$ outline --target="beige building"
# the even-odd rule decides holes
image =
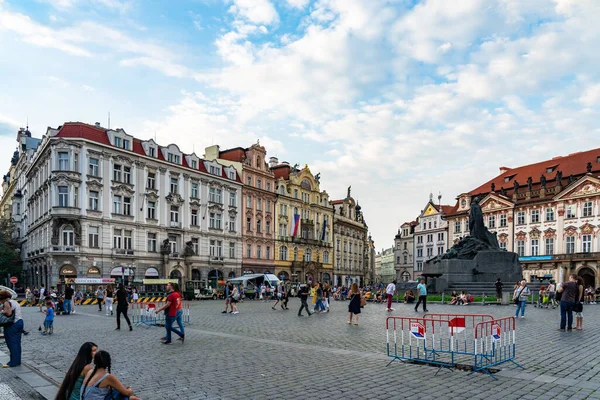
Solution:
[[[486,225],[491,232],[496,232],[501,248],[518,253],[525,278],[531,280],[546,276],[565,282],[569,273],[576,273],[584,278],[586,285],[600,286],[600,178],[600,148],[515,168],[501,167],[499,175],[475,189],[458,197],[454,210],[447,215],[452,244],[468,233],[468,217],[471,201],[479,197]]]
[[[276,216],[275,221],[277,232],[275,247],[275,272],[278,277],[295,282],[309,282],[316,281],[328,283],[333,283],[333,211],[329,204],[329,195],[320,189],[319,174],[313,175],[307,165],[301,169],[290,166],[286,161],[279,164],[277,159],[273,157],[269,161],[276,180],[277,203],[275,208]]]
[[[362,287],[371,280],[369,268],[370,239],[368,235],[368,227],[365,222],[361,207],[351,196],[351,188],[348,188],[347,197],[342,200],[335,200],[331,202],[333,208],[334,240],[334,251],[335,257],[334,266],[335,286],[348,286],[352,283],[356,282]]]
[[[394,240],[395,273],[397,282],[405,282],[413,280],[413,274],[414,266],[413,262],[414,236],[415,227],[418,225],[418,221],[413,221],[411,222],[406,222],[402,224]]]

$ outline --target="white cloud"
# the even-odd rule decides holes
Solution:
[[[600,105],[600,83],[591,85],[585,89],[582,95],[579,99],[581,103],[589,107],[596,106],[596,107]]]
[[[302,9],[307,6],[310,1],[311,0],[286,0],[286,3],[293,8]]]
[[[278,14],[272,3],[268,0],[233,0],[233,4],[230,9],[230,12],[254,24],[264,24],[268,25],[276,23],[280,20]]]

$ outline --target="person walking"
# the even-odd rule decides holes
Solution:
[[[236,315],[240,313],[237,307],[237,304],[241,297],[237,286],[234,285],[230,297],[231,297],[230,302],[232,310],[232,315]]]
[[[281,302],[280,306],[283,310],[284,308],[283,301],[284,285],[283,281],[280,281],[276,288],[276,300],[273,306],[272,307],[273,310],[276,310],[276,306]]]
[[[386,289],[387,307],[387,311],[390,312],[394,310],[391,306],[392,304],[393,296],[396,292],[396,285],[397,281],[395,280],[391,282],[393,283],[388,284]]]
[[[165,322],[166,335],[164,339],[163,344],[171,344],[171,332],[175,333],[180,337],[183,343],[185,337],[184,332],[178,330],[173,327],[173,323],[177,320],[177,312],[178,308],[181,309],[181,305],[182,301],[181,296],[178,292],[174,291],[174,284],[168,282],[167,287],[168,295],[166,304],[162,307],[156,310],[156,314],[162,311],[167,310]]]
[[[88,372],[93,369],[92,361],[98,349],[97,345],[91,342],[86,342],[81,346],[77,355],[71,366],[66,374],[56,395],[55,400],[80,400],[81,388],[84,379]]]
[[[94,400],[117,399],[142,400],[138,397],[134,396],[131,387],[125,387],[115,376],[111,374],[111,358],[108,352],[101,350],[96,352],[94,359],[94,368],[88,372],[84,380],[81,390],[81,400]]]
[[[113,290],[113,286],[109,284],[104,291],[104,299],[106,315],[108,316],[110,311],[110,313],[111,317],[113,314],[113,297],[114,293]]]
[[[577,275],[572,273],[569,277],[569,281],[564,283],[559,286],[558,291],[561,295],[560,308],[560,326],[557,330],[564,332],[566,327],[566,331],[572,331],[573,311],[576,302],[583,294],[577,284]]]
[[[129,331],[132,331],[132,326],[130,320],[128,316],[128,310],[129,304],[127,300],[128,294],[123,284],[119,284],[118,289],[116,293],[117,303],[117,326],[116,330],[120,330],[121,314],[123,314],[126,321],[129,327]]]
[[[502,290],[504,285],[502,283],[500,278],[497,278],[497,279],[494,285],[495,285],[496,296],[497,300],[497,305],[501,305],[502,299]]]
[[[351,287],[350,294],[350,300],[348,308],[349,315],[348,320],[348,324],[352,324],[353,317],[354,315],[354,325],[358,325],[358,316],[361,312],[361,294],[358,285],[358,283],[354,282]]]
[[[55,313],[55,310],[52,301],[48,300],[46,303],[46,311],[45,309],[44,313],[46,316],[44,322],[44,330],[42,334],[44,336],[53,334],[53,325]]]
[[[519,310],[521,313],[521,319],[525,318],[525,311],[527,302],[531,292],[527,284],[526,280],[522,280],[519,287],[514,291],[513,297],[515,302],[517,306],[515,314],[515,318],[518,318]]]
[[[226,282],[224,290],[225,298],[225,310],[221,312],[223,313],[227,313],[229,307],[230,308],[231,307],[231,311],[229,312],[233,312],[233,306],[232,308],[231,305],[231,290],[232,290],[230,282]]]
[[[104,292],[102,288],[102,286],[98,286],[98,287],[96,291],[96,297],[98,304],[98,311],[102,311],[102,306],[104,298]]]
[[[33,294],[29,287],[26,288],[25,296],[26,302],[26,306],[30,307],[33,299]]]
[[[312,314],[309,310],[307,301],[309,293],[309,290],[308,285],[305,285],[300,288],[299,292],[299,296],[301,301],[301,306],[298,312],[298,316],[301,317],[302,315],[302,310],[305,309],[308,314],[308,316],[312,316]]]
[[[578,275],[577,280],[577,284],[579,292],[579,297],[576,301],[574,307],[576,325],[574,329],[579,330],[583,330],[583,305],[585,301],[585,295],[584,282],[582,277]]]
[[[546,304],[546,308],[547,308],[551,305],[553,310],[555,308],[557,304],[556,299],[556,285],[554,280],[551,280],[549,285],[548,286],[547,290],[548,296],[548,303]]]
[[[283,297],[282,308],[285,310],[289,310],[288,305],[290,293],[290,289],[289,285],[284,285],[283,288],[284,288]]]
[[[316,312],[321,313],[325,311],[325,308],[323,304],[323,288],[322,283],[316,283],[316,287],[315,294],[316,299],[315,304],[313,309],[313,313]]]
[[[74,294],[74,290],[70,284],[67,284],[65,288],[64,295],[64,310],[67,315],[71,314],[72,310],[73,310],[72,303]]]
[[[137,290],[138,289],[134,287],[132,291],[132,299],[133,303],[137,303],[139,298],[139,294]]]
[[[8,363],[3,365],[3,368],[15,367],[21,365],[22,350],[21,345],[22,334],[24,333],[24,327],[20,305],[12,299],[11,293],[6,290],[0,290],[0,302],[3,306],[1,313],[9,317],[14,314],[14,321],[4,327],[4,336],[10,355],[10,359]]]
[[[326,310],[326,312],[329,312],[330,307],[329,304],[331,289],[330,285],[329,284],[325,284],[323,294],[323,304]]]
[[[427,292],[427,290],[424,278],[420,278],[420,282],[417,286],[418,297],[418,301],[415,307],[415,312],[418,312],[418,308],[421,303],[423,304],[423,310],[424,312],[428,312],[426,304]]]

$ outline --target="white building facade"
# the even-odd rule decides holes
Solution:
[[[430,196],[430,200],[425,207],[418,218],[418,224],[415,225],[414,232],[414,250],[413,277],[417,277],[421,275],[424,263],[430,259],[445,253],[448,247],[448,225],[445,216],[454,207],[443,205],[437,205],[433,203],[432,196]]]
[[[175,144],[160,146],[152,140],[142,141],[127,134],[121,129],[111,130],[81,123],[67,123],[56,129],[49,128],[21,179],[24,207],[22,222],[24,265],[31,286],[56,286],[71,278],[115,278],[126,283],[140,282],[145,278],[170,278],[185,282],[216,285],[217,279],[241,275],[241,181],[235,168],[199,158],[194,154],[184,154]]]

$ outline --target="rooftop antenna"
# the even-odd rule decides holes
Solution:
[[[28,115],[26,118],[26,129],[28,132]]]
[[[110,110],[108,113],[108,128],[110,131]]]
[[[154,139],[155,143],[157,139],[156,136],[156,131],[154,131]]]
[[[442,197],[441,192],[439,192],[438,197],[438,202],[440,208],[441,206],[441,199]]]

